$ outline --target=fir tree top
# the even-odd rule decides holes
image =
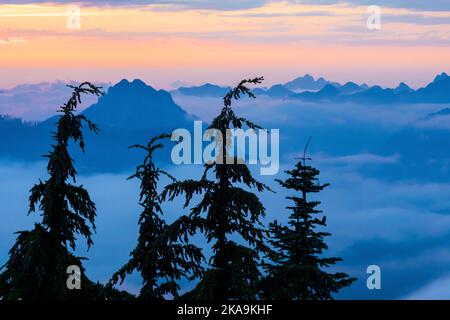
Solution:
[[[75,250],[75,233],[86,237],[88,246],[93,244],[91,237],[92,233],[86,222],[86,219],[95,231],[94,221],[96,213],[95,205],[91,200],[87,191],[81,186],[75,186],[68,182],[69,177],[75,182],[77,173],[72,159],[69,153],[69,142],[77,143],[84,153],[85,147],[84,137],[82,131],[83,123],[87,124],[90,130],[97,133],[100,128],[81,114],[75,114],[76,109],[81,100],[81,94],[93,94],[98,96],[102,94],[100,88],[88,82],[84,82],[77,86],[68,86],[74,89],[72,95],[59,111],[62,115],[59,118],[56,125],[57,129],[53,134],[54,143],[50,152],[45,156],[48,160],[47,170],[50,177],[44,182],[41,181],[32,188],[29,200],[30,204],[29,213],[34,212],[38,203],[43,216],[42,225],[54,236],[55,240],[65,245],[67,241],[71,248]]]
[[[328,184],[320,184],[318,178],[319,170],[307,164],[306,150],[309,140],[303,155],[296,164],[294,169],[284,172],[289,176],[284,180],[277,180],[284,188],[299,193],[286,197],[294,203],[286,208],[291,211],[287,227],[275,221],[269,225],[271,237],[270,242],[274,250],[269,255],[271,262],[265,265],[268,274],[262,282],[262,296],[269,299],[310,300],[332,299],[332,294],[349,285],[356,280],[343,273],[329,273],[326,269],[343,259],[335,257],[323,257],[323,252],[329,248],[324,239],[331,234],[318,229],[326,227],[326,216],[319,217],[322,212],[316,208],[321,202],[308,200],[308,194],[321,192]]]
[[[264,79],[260,77],[252,79],[243,80],[223,98],[224,105],[219,115],[213,119],[208,129],[221,134],[227,140],[216,139],[217,148],[216,161],[211,163],[206,163],[203,175],[199,180],[176,181],[165,188],[163,195],[171,201],[180,194],[185,194],[186,198],[184,207],[189,206],[194,195],[199,194],[203,196],[199,203],[191,208],[190,217],[199,222],[201,230],[212,245],[213,254],[210,260],[210,268],[206,271],[197,287],[186,296],[203,299],[254,299],[256,295],[256,285],[259,275],[258,265],[259,253],[268,251],[265,240],[265,233],[260,220],[265,214],[265,210],[258,197],[249,190],[253,188],[260,192],[269,188],[254,178],[246,164],[240,161],[229,153],[231,146],[231,136],[226,134],[228,129],[240,129],[246,127],[254,130],[259,127],[247,119],[236,116],[232,108],[232,101],[244,96],[256,98],[246,84],[259,84]],[[230,239],[232,235],[240,236],[246,244],[240,244]]]
[[[158,190],[158,183],[161,173],[174,180],[169,174],[156,166],[153,159],[154,151],[163,147],[159,140],[170,137],[170,135],[163,134],[151,139],[147,146],[135,145],[131,147],[144,150],[146,155],[142,164],[136,167],[136,172],[127,179],[137,178],[140,182],[140,195],[139,200],[143,210],[139,218],[139,235],[137,247],[131,252],[131,259],[117,272],[112,277],[111,284],[122,283],[127,275],[136,270],[140,273],[143,279],[143,286],[140,293],[139,298],[149,300],[162,300],[169,294],[176,298],[180,288],[177,281],[184,277],[190,278],[199,276],[200,270],[200,264],[203,258],[201,250],[187,242],[187,237],[194,234],[196,226],[188,217],[182,216],[171,224],[167,224],[162,218],[161,197]]]
[[[42,223],[36,223],[33,229],[29,231],[20,231],[15,243],[9,252],[9,259],[1,269],[0,280],[0,299],[11,300],[21,299],[26,300],[92,299],[98,296],[101,285],[92,283],[84,274],[84,270],[81,264],[82,259],[70,252],[68,246],[75,250],[76,235],[79,234],[87,238],[88,246],[92,244],[90,224],[94,227],[94,220],[96,213],[95,205],[91,200],[87,191],[81,186],[76,186],[68,182],[69,178],[75,182],[77,173],[74,167],[72,158],[69,153],[69,144],[73,142],[78,143],[83,152],[85,147],[82,130],[83,123],[87,123],[90,130],[97,132],[99,128],[83,115],[75,114],[77,106],[81,101],[81,94],[101,94],[100,88],[88,82],[84,82],[78,86],[69,86],[74,89],[71,98],[59,110],[62,114],[57,121],[56,130],[53,134],[54,143],[50,152],[45,156],[48,160],[47,170],[49,175],[48,179],[33,186],[29,200],[29,213],[36,211],[38,204],[42,217]],[[66,268],[73,265],[78,266],[81,272],[82,290],[69,290],[66,283],[67,277]]]

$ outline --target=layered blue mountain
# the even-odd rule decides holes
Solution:
[[[388,104],[398,102],[400,96],[395,93],[393,89],[387,88],[383,88],[379,86],[374,86],[365,90],[348,95],[340,95],[337,100],[341,99],[346,102],[361,103],[378,104],[376,103],[383,104]]]
[[[192,128],[194,117],[189,115],[174,102],[170,94],[163,90],[156,90],[139,80],[131,81],[123,80],[111,87],[105,95],[99,98],[98,102],[88,108],[83,112],[87,117],[100,126],[100,133],[96,135],[86,131],[86,154],[82,155],[78,148],[73,148],[74,157],[81,172],[114,172],[127,170],[135,166],[142,159],[142,154],[135,150],[129,150],[128,147],[137,143],[145,144],[152,136],[163,133],[170,133],[177,128]],[[42,155],[48,152],[51,142],[51,133],[57,120],[56,116],[36,124],[27,123],[20,120],[2,117],[0,121],[0,135],[9,138],[0,140],[0,159],[7,160],[38,161]],[[168,159],[169,153],[165,151],[163,161]]]
[[[398,94],[401,93],[409,93],[415,90],[411,89],[408,85],[403,82],[401,82],[394,90],[394,92]]]
[[[97,103],[86,109],[83,113],[85,115],[94,122],[104,123],[103,127],[108,127],[114,129],[127,130],[131,129],[135,130],[152,128],[157,130],[171,128],[175,125],[180,124],[184,125],[186,120],[191,120],[190,118],[182,108],[175,104],[169,92],[162,90],[156,90],[150,86],[146,85],[142,80],[135,80],[131,82],[123,80],[118,83],[108,90],[107,94],[101,97]]]
[[[208,83],[205,84],[200,86],[186,87],[181,87],[176,90],[172,91],[172,93],[177,94],[181,94],[186,96],[205,97],[211,97],[220,98],[227,94],[232,87],[224,87]],[[256,88],[251,91],[256,95],[263,95],[268,96],[274,98],[285,98],[294,95],[295,93],[282,84],[276,84],[268,88]]]
[[[354,82],[348,82],[341,86],[338,86],[340,92],[344,94],[351,94],[365,90],[369,89],[367,88],[369,87],[365,84],[359,85]]]
[[[88,133],[86,155],[82,156],[79,151],[75,151],[75,157],[79,171],[92,172],[115,172],[131,169],[143,156],[138,152],[128,149],[129,145],[146,142],[151,136],[165,132],[169,133],[177,128],[192,129],[194,117],[188,114],[174,102],[169,92],[155,89],[139,80],[131,81],[123,80],[108,89],[107,93],[82,113],[100,125],[101,131],[99,135]],[[450,132],[447,127],[447,110],[439,113],[432,114],[404,128],[387,141],[385,132],[382,136],[377,126],[368,128],[365,124],[353,123],[335,124],[324,127],[314,121],[299,128],[298,122],[280,123],[278,117],[265,117],[268,123],[260,123],[269,128],[282,128],[284,137],[293,137],[313,135],[316,141],[320,141],[320,151],[340,156],[361,152],[370,152],[387,155],[399,153],[405,166],[400,170],[405,178],[419,168],[425,172],[429,169],[437,176],[442,173],[441,169],[450,157],[450,149],[445,147],[450,139]],[[429,84],[415,91],[402,82],[395,88],[369,87],[350,82],[343,85],[327,84],[319,91],[307,91],[296,94],[279,83],[267,89],[254,89],[254,93],[276,98],[287,98],[285,115],[290,119],[300,118],[305,115],[298,114],[295,101],[321,102],[351,102],[362,105],[373,104],[381,104],[395,107],[395,103],[450,103],[450,77],[445,73],[441,73]],[[0,160],[38,161],[50,149],[51,133],[57,118],[53,117],[38,123],[30,123],[8,117],[0,117],[0,135],[5,138],[0,140]],[[303,143],[303,139],[297,143],[283,144],[283,154],[296,151]],[[221,87],[223,91],[215,93],[221,97],[229,88]],[[426,161],[439,163],[435,166],[428,165]],[[164,160],[168,160],[167,151]]]
[[[186,87],[181,87],[174,91],[175,93],[179,93],[183,95],[191,96],[204,97],[222,97],[232,88],[228,87],[223,87],[209,83],[207,83],[200,86]]]
[[[45,149],[39,154],[35,151],[40,147],[36,144],[42,144],[42,141],[38,141],[40,136],[42,139],[42,130],[37,130],[37,126],[31,123],[24,122],[20,119],[4,116],[0,116],[0,135],[3,139],[0,139],[0,159],[3,161],[11,161],[20,160],[33,161],[33,157],[37,155],[38,157],[45,152]]]
[[[450,103],[450,77],[444,72],[436,76],[434,80],[425,87],[421,88],[416,91],[411,93],[407,98],[408,101],[419,103]]]
[[[403,82],[393,89],[389,88],[383,88],[377,85],[370,87],[349,82],[342,86],[334,84],[328,84],[318,91],[306,91],[290,96],[290,98],[302,100],[306,101],[321,102],[348,103],[382,104],[405,103],[450,103],[450,78],[445,72],[435,77],[433,81],[426,86],[417,90],[413,90]]]
[[[321,90],[325,85],[330,84],[330,82],[321,77],[316,80],[312,75],[306,74],[306,75],[299,77],[296,78],[291,81],[285,83],[283,86],[292,91],[315,90]]]
[[[330,83],[339,87],[339,84],[328,81],[321,77],[317,79],[307,73],[306,75],[294,79],[284,84],[276,84],[269,88],[257,88],[252,91],[256,94],[266,95],[270,97],[283,98],[293,95],[298,91],[313,90],[320,90]],[[198,86],[182,86],[172,92],[174,93],[178,93],[183,95],[201,97],[223,97],[231,88],[208,83]]]
[[[394,134],[382,145],[378,151],[380,154],[389,155],[395,153],[399,155],[400,160],[397,166],[392,166],[384,171],[383,175],[398,179],[424,178],[436,181],[448,181],[450,177],[450,108],[445,108],[437,112],[432,113],[424,117],[412,122]]]
[[[396,88],[383,88],[377,85],[369,87],[365,84],[360,85],[354,82],[348,82],[343,85],[320,78],[316,79],[309,74],[295,79],[284,84],[276,84],[268,88],[257,88],[252,91],[257,95],[263,95],[275,98],[280,98],[295,99],[313,102],[357,103],[380,104],[405,103],[446,103],[450,102],[450,77],[444,72],[439,75],[430,83],[426,86],[415,91],[402,81]],[[185,87],[181,87],[172,92],[188,96],[205,97],[223,97],[231,88],[207,83],[201,86]]]
[[[341,95],[341,91],[337,88],[330,84],[328,84],[319,91],[315,92],[311,91],[307,91],[293,95],[291,98],[300,99],[300,100],[309,101],[331,101],[340,96]]]
[[[294,92],[286,88],[284,85],[280,84],[276,84],[267,89],[258,88],[253,90],[254,95],[265,95],[274,98],[284,98],[289,97],[295,94]]]

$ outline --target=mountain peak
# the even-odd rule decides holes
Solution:
[[[183,123],[189,117],[179,106],[175,104],[170,94],[164,90],[156,90],[152,87],[146,84],[141,80],[137,79],[131,81],[124,79],[108,89],[107,95],[101,96],[98,102],[85,110],[84,113],[95,122],[116,128],[145,128],[170,127],[170,123]]]
[[[232,88],[228,87],[221,87],[221,86],[210,83],[206,83],[199,86],[189,87],[180,87],[175,91],[184,95],[193,96],[204,97],[208,96],[215,97],[221,97],[225,95]]]
[[[188,83],[180,80],[178,80],[174,81],[174,82],[170,84],[170,89],[171,87],[174,91],[175,90],[181,87],[191,86],[192,85]]]
[[[262,93],[272,97],[276,97],[280,98],[289,96],[294,94],[294,93],[281,84],[276,84],[272,86],[267,90],[263,92],[265,93]]]
[[[287,89],[292,90],[321,90],[325,85],[329,83],[329,82],[322,77],[320,77],[316,81],[314,77],[309,74],[305,74],[304,76],[298,77],[293,80],[286,83],[284,85]]]
[[[124,78],[114,85],[111,87],[115,87],[126,86],[130,84],[130,82],[126,79]]]
[[[357,83],[350,81],[348,83],[347,81],[344,85],[340,86],[337,83],[335,86],[345,94],[351,94],[360,91],[361,91],[365,88],[360,87]]]
[[[137,86],[147,86],[142,80],[138,79],[134,79],[131,84]]]
[[[219,86],[208,82],[204,84],[198,87],[213,88],[217,88],[221,87]]]
[[[398,93],[403,92],[409,92],[413,91],[406,83],[402,82],[400,82],[398,86],[394,89],[394,92]]]
[[[151,92],[153,93],[157,91],[154,88],[149,85],[148,85],[143,81],[139,79],[134,79],[131,83],[128,79],[123,79],[111,87],[109,88],[108,93],[118,94],[134,92],[134,93],[141,92]]]
[[[437,75],[434,79],[433,82],[435,82],[445,80],[450,77],[448,75],[446,72],[442,72],[442,73]]]

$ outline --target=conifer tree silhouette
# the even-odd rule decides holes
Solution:
[[[226,153],[232,148],[229,137],[225,142],[216,139],[218,150],[215,163],[205,163],[203,177],[199,180],[177,181],[167,186],[163,193],[163,199],[167,198],[171,201],[180,194],[184,194],[186,198],[184,208],[188,207],[194,195],[203,194],[202,200],[190,210],[190,218],[198,221],[199,227],[206,237],[208,243],[212,243],[212,256],[209,262],[209,268],[205,270],[200,281],[193,291],[186,294],[183,298],[194,299],[215,299],[219,300],[234,299],[256,299],[257,285],[260,274],[258,267],[260,253],[266,252],[268,248],[264,242],[265,234],[260,220],[265,214],[265,209],[255,194],[245,189],[255,188],[259,193],[268,188],[254,178],[245,163],[238,163],[237,158]],[[262,82],[262,77],[242,81],[224,97],[224,105],[220,113],[211,123],[209,128],[227,138],[227,130],[233,128],[237,129],[247,127],[253,129],[260,128],[249,120],[236,116],[231,107],[233,99],[239,99],[241,95],[256,98],[245,84],[258,84]],[[229,236],[240,236],[247,245],[243,245],[231,240]]]
[[[349,277],[346,273],[329,273],[323,269],[343,260],[339,258],[333,257],[328,258],[321,256],[328,247],[323,239],[331,234],[316,229],[326,226],[326,216],[317,216],[323,212],[315,208],[321,203],[317,201],[310,201],[307,195],[321,191],[330,184],[320,184],[317,177],[320,171],[305,163],[311,159],[306,157],[306,151],[310,141],[308,141],[304,151],[303,157],[299,159],[294,169],[285,171],[289,177],[283,181],[277,179],[281,186],[298,194],[286,197],[293,201],[293,205],[286,208],[292,210],[287,226],[281,225],[276,221],[269,225],[271,237],[270,242],[273,248],[268,255],[272,261],[264,265],[268,275],[261,282],[261,297],[265,299],[296,300],[318,300],[333,299],[332,294],[351,284],[357,279]]]
[[[169,294],[178,299],[179,284],[177,282],[183,277],[194,278],[200,275],[203,256],[200,249],[188,243],[188,237],[195,233],[196,225],[185,216],[181,216],[173,224],[168,224],[162,219],[161,196],[157,189],[161,173],[174,180],[168,173],[156,167],[153,158],[154,151],[163,147],[163,143],[157,143],[161,139],[171,137],[164,134],[151,139],[147,146],[135,145],[129,148],[136,148],[143,149],[146,153],[143,163],[136,168],[136,172],[127,179],[137,178],[140,182],[140,204],[143,208],[139,221],[139,235],[137,247],[131,252],[131,258],[112,278],[109,285],[114,285],[125,280],[126,275],[138,270],[143,278],[143,285],[138,298],[148,300],[162,300]]]
[[[36,223],[32,231],[19,231],[18,236],[15,243],[9,252],[9,259],[3,267],[0,277],[0,300],[12,300],[16,299],[31,300],[78,299],[87,299],[94,298],[101,286],[90,281],[86,277],[81,263],[84,258],[77,257],[72,253],[76,247],[76,236],[80,235],[86,238],[88,248],[93,244],[91,228],[95,230],[94,220],[96,215],[96,208],[87,191],[81,186],[73,185],[70,181],[76,182],[77,172],[69,152],[69,146],[71,142],[76,143],[84,153],[85,145],[82,128],[85,123],[92,132],[98,133],[98,126],[81,114],[76,115],[75,112],[83,94],[102,95],[100,88],[88,82],[84,82],[77,86],[70,86],[73,90],[71,97],[58,111],[62,113],[56,124],[56,130],[53,134],[54,143],[50,152],[43,157],[48,158],[47,170],[49,177],[45,182],[40,181],[31,188],[29,200],[29,213],[35,212],[38,208],[41,212],[42,222]],[[81,268],[81,290],[69,290],[66,283],[68,276],[67,267],[71,265],[75,265]]]

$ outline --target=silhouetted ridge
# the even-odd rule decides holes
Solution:
[[[324,86],[322,90],[316,91],[308,91],[291,96],[296,99],[312,101],[327,101],[339,103],[347,102],[358,103],[383,104],[404,103],[450,103],[450,77],[444,72],[436,76],[433,81],[426,86],[415,91],[406,84],[402,82],[395,88],[383,88],[378,85],[370,87],[363,85],[359,86],[355,83],[349,82],[342,86],[338,84],[328,84]],[[339,92],[328,87],[334,85]]]
[[[87,117],[99,125],[101,134],[95,137],[90,133],[86,132],[86,142],[91,145],[90,152],[83,156],[79,150],[73,150],[74,157],[82,173],[89,172],[118,172],[130,169],[138,160],[140,156],[129,152],[128,147],[136,143],[145,143],[151,136],[161,132],[169,133],[178,128],[192,129],[194,117],[188,114],[174,102],[170,94],[164,90],[157,90],[138,79],[131,81],[124,79],[108,89],[105,95],[99,98],[98,102],[85,109],[82,113]],[[19,120],[0,119],[0,132],[5,136],[10,135],[11,139],[3,139],[0,143],[0,158],[30,161],[37,161],[50,147],[50,134],[58,118],[55,116],[35,125],[23,123]],[[167,161],[167,153],[162,152],[161,159]]]
[[[435,77],[434,80],[425,87],[417,90],[412,97],[412,102],[417,102],[440,103],[446,103],[450,102],[450,77],[444,72]]]
[[[137,79],[130,82],[124,79],[115,85],[110,87],[106,95],[100,98],[98,102],[85,110],[84,114],[96,121],[110,127],[131,129],[144,128],[167,128],[179,123],[183,123],[191,118],[185,111],[175,104],[170,94],[164,90],[156,90],[142,81]]]
[[[401,82],[394,90],[395,93],[406,93],[411,92],[414,90],[408,86],[408,85],[403,82]]]
[[[362,91],[364,88],[360,86],[354,82],[348,82],[341,86],[340,85],[339,89],[342,93],[347,94],[356,93],[354,92]]]
[[[231,88],[229,87],[223,87],[209,83],[207,83],[200,86],[186,87],[182,87],[178,88],[175,92],[181,93],[181,94],[190,96],[207,97],[221,97],[227,93]]]
[[[309,74],[305,74],[304,76],[295,78],[294,80],[285,83],[284,85],[287,89],[292,90],[320,90],[326,85],[330,83],[330,82],[321,77],[316,80],[315,81],[314,77]]]
[[[433,82],[439,82],[437,81],[447,80],[449,77],[446,72],[442,72],[442,73],[438,75],[434,78]]]

